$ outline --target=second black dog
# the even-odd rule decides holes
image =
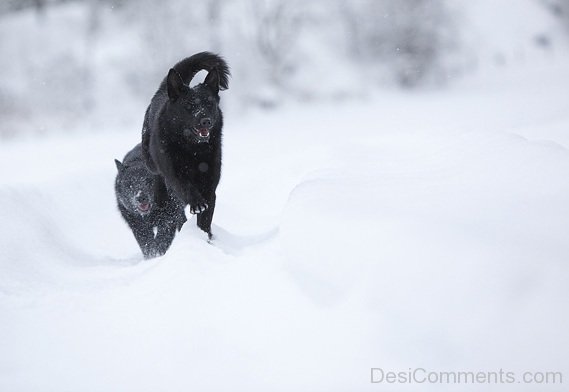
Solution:
[[[222,112],[219,107],[219,91],[228,88],[229,68],[222,58],[209,52],[202,52],[180,61],[169,72],[152,99],[145,115],[142,134],[142,148],[145,161],[150,171],[162,175],[168,187],[186,204],[190,206],[190,212],[197,215],[197,225],[211,237],[211,226],[216,200],[216,189],[220,179],[221,167]],[[189,84],[199,70],[209,71],[204,82],[190,89]]]
[[[137,144],[125,157],[122,162],[115,160],[118,172],[115,183],[115,192],[119,210],[132,231],[138,243],[145,258],[160,256],[166,253],[174,238],[177,230],[178,232],[186,220],[183,203],[173,195],[169,194],[162,178],[148,171],[142,159],[141,145]]]

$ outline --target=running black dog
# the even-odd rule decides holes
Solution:
[[[169,194],[162,178],[148,171],[143,161],[141,145],[139,143],[127,154],[122,162],[115,160],[118,172],[115,183],[115,193],[119,210],[131,229],[138,243],[145,258],[160,256],[166,253],[174,238],[177,230],[178,232],[186,220],[183,203],[173,195]]]
[[[216,200],[216,189],[220,179],[222,157],[221,146],[223,119],[219,104],[220,100],[219,91],[228,88],[229,69],[225,61],[217,55],[207,52],[202,52],[182,60],[171,69],[153,97],[145,115],[142,133],[142,148],[143,156],[149,170],[164,177],[167,186],[186,204],[190,206],[190,212],[197,215],[197,225],[212,238],[211,226]],[[201,70],[209,71],[204,82],[191,88],[189,84],[194,76]]]

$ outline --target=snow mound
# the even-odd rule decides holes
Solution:
[[[184,226],[166,256],[145,262],[116,208],[113,194],[114,158],[121,158],[139,138],[114,132],[69,139],[24,140],[0,147],[0,167],[9,168],[0,181],[0,216],[4,224],[0,232],[0,390],[15,391],[76,390],[86,391],[227,390],[260,391],[364,391],[386,386],[369,384],[370,367],[401,371],[420,366],[432,371],[470,370],[475,371],[561,371],[569,366],[566,299],[569,295],[569,247],[565,238],[569,228],[569,150],[562,128],[569,123],[569,95],[560,80],[569,81],[568,68],[553,68],[548,72],[501,79],[503,83],[460,87],[448,92],[377,95],[371,102],[286,108],[277,112],[243,118],[226,117],[223,178],[218,191],[213,244],[195,226],[194,217]],[[454,385],[393,385],[393,390],[450,391]],[[486,385],[489,390],[533,391],[532,384]],[[549,390],[562,391],[557,385],[548,385]]]

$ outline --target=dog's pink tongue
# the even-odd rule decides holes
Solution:
[[[209,130],[204,128],[199,130],[199,135],[202,137],[208,137],[210,132],[209,131]]]
[[[144,212],[148,211],[150,206],[150,204],[148,203],[143,203],[139,204],[139,209]]]

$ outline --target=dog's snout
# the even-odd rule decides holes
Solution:
[[[212,122],[210,118],[209,117],[205,117],[201,119],[200,122],[201,127],[210,128],[212,126]]]
[[[143,192],[140,191],[136,194],[135,199],[138,203],[145,203],[149,201],[149,198],[147,194]]]

